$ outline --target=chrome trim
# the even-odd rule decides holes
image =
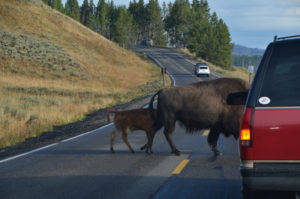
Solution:
[[[254,161],[252,160],[242,160],[240,166],[242,168],[254,168]]]
[[[300,160],[253,160],[254,163],[300,163]]]
[[[276,109],[280,110],[284,110],[287,109],[285,110],[294,109],[300,109],[300,106],[286,106],[282,107],[255,107],[255,110],[272,110]]]
[[[241,168],[249,169],[254,168],[254,164],[257,163],[276,163],[274,164],[279,163],[300,163],[300,160],[241,160],[240,167]]]

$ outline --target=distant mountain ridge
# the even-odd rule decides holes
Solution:
[[[264,51],[264,49],[253,48],[249,48],[241,45],[235,44],[234,43],[234,47],[232,53],[234,55],[245,55],[250,56],[259,55],[263,55]]]

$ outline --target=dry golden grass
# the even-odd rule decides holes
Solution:
[[[46,130],[50,130],[53,126],[68,123],[81,118],[87,113],[97,109],[106,107],[125,102],[149,92],[159,89],[162,85],[159,68],[150,62],[141,58],[134,53],[122,48],[70,18],[45,5],[39,0],[0,0],[0,41],[0,148],[15,144],[24,140],[29,137],[36,136]],[[170,79],[166,85],[170,85]]]

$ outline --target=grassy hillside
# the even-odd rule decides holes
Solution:
[[[81,118],[87,113],[97,109],[128,101],[136,97],[161,87],[160,71],[155,65],[120,47],[68,17],[45,5],[39,0],[0,0],[0,124],[0,148],[22,141],[29,137],[38,135],[42,132],[50,129],[54,126],[70,122]]]

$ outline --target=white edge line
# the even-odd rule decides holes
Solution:
[[[101,130],[113,124],[114,123],[110,123],[108,124],[103,126],[88,132],[81,134],[77,136],[66,139],[61,141],[62,142],[67,142],[75,139],[89,134],[94,133],[99,130]]]
[[[176,82],[174,77],[167,71],[166,71],[169,76],[170,76],[174,83],[173,87],[174,86],[176,86]]]
[[[186,61],[194,65],[195,65],[195,63],[187,59],[184,60]]]
[[[54,143],[49,145],[36,149],[35,149],[31,151],[17,155],[6,159],[0,161],[0,163],[2,163],[18,158],[23,156],[28,155],[35,152],[48,148],[49,148],[58,144],[59,143]]]
[[[28,155],[45,149],[48,148],[52,147],[58,144],[63,142],[67,142],[69,141],[80,137],[86,135],[93,133],[97,131],[105,128],[113,124],[114,123],[110,123],[108,124],[93,130],[77,136],[63,140],[57,143],[55,143],[39,148],[35,149],[31,151],[27,152],[14,156],[1,160],[0,159],[0,164],[14,159]]]

